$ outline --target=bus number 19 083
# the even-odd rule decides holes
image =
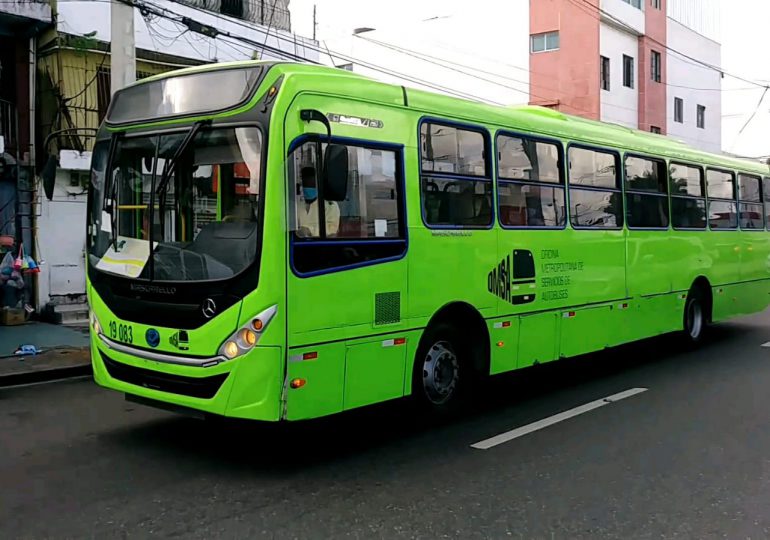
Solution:
[[[133,343],[133,334],[131,325],[118,324],[114,321],[111,321],[109,327],[110,333],[110,337],[126,343]]]

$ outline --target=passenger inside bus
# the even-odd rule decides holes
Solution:
[[[304,199],[304,205],[300,202],[297,206],[297,234],[301,237],[320,237],[320,220],[318,208],[318,196],[316,176],[316,169],[312,166],[306,166],[301,168],[302,199]],[[331,237],[338,235],[340,221],[340,209],[335,201],[325,201],[326,236]]]

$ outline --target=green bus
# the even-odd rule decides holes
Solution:
[[[532,107],[496,107],[383,83],[343,70],[299,63],[246,62],[191,68],[144,80],[116,93],[95,142],[88,205],[88,287],[93,371],[96,383],[144,403],[210,415],[269,421],[310,419],[409,395],[430,410],[453,410],[478,379],[675,331],[697,344],[709,324],[764,310],[770,301],[770,171],[760,164],[702,152],[666,137]]]

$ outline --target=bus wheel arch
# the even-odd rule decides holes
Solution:
[[[431,409],[441,411],[454,409],[473,389],[481,378],[489,374],[489,334],[485,320],[473,306],[464,302],[454,302],[444,306],[433,315],[420,338],[414,360],[412,376],[412,395],[419,402]],[[447,385],[447,378],[460,379],[455,389],[455,380]],[[437,378],[433,376],[436,371],[442,372]],[[444,394],[451,391],[450,397]]]

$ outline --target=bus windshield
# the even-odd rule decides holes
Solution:
[[[97,270],[130,278],[158,281],[205,281],[226,279],[244,271],[256,258],[261,172],[262,134],[256,127],[204,128],[197,126],[185,132],[118,138],[110,160],[109,143],[102,141],[94,148],[89,223],[89,262]]]

